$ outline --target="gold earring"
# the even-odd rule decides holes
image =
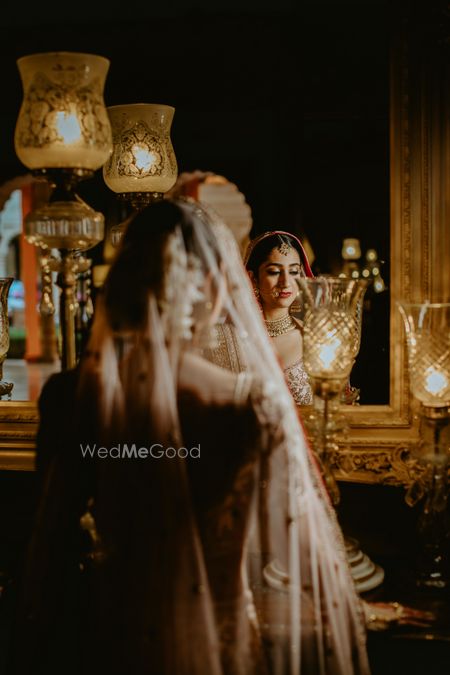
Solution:
[[[254,286],[253,288],[255,296],[257,297],[255,298],[259,298],[260,296],[260,292],[258,287]]]
[[[290,312],[299,312],[302,308],[300,291],[299,291],[289,309]]]

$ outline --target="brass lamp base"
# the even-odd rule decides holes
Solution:
[[[133,211],[123,222],[111,228],[110,235],[110,240],[115,249],[119,246],[130,222],[136,214],[152,203],[162,200],[164,197],[164,193],[160,192],[126,192],[122,193],[117,193],[117,197],[123,202],[127,203],[132,207]]]
[[[73,189],[80,181],[91,178],[95,173],[93,170],[80,168],[42,168],[40,169],[34,169],[32,172],[33,177],[45,179],[53,189],[62,189],[66,191],[72,191]]]
[[[422,510],[417,524],[420,547],[417,564],[416,584],[418,588],[428,591],[448,592],[450,588],[450,519],[448,509],[448,500],[449,494],[448,475],[450,463],[450,410],[447,406],[437,407],[422,406],[422,415],[420,428],[421,440],[413,452],[418,462],[420,473],[417,479],[410,487],[405,498],[409,506],[414,506],[419,500],[424,499]]]
[[[332,468],[334,457],[339,448],[337,441],[337,434],[343,432],[346,427],[345,417],[340,413],[340,402],[341,394],[347,378],[325,378],[311,377],[311,384],[314,397],[314,404],[311,413],[306,417],[305,422],[319,466],[321,470],[323,479],[335,507],[340,502],[340,493]]]
[[[363,593],[372,590],[381,584],[384,580],[384,570],[378,565],[373,562],[361,549],[358,541],[351,537],[345,537],[345,544],[347,559],[350,567],[350,571],[355,584],[356,589],[358,593]]]
[[[57,284],[61,290],[60,295],[61,363],[63,370],[73,368],[76,364],[75,315],[77,308],[77,302],[75,290],[78,273],[88,270],[89,262],[79,254],[101,242],[104,236],[104,218],[102,214],[95,211],[80,199],[74,190],[79,181],[92,176],[93,171],[75,168],[41,169],[34,173],[46,179],[53,189],[49,203],[28,214],[25,220],[25,233],[28,241],[44,249],[46,253],[46,268],[57,273]],[[50,249],[59,249],[59,258],[49,255]],[[52,311],[50,298],[45,309]]]
[[[123,193],[117,193],[120,200],[127,202],[131,204],[133,208],[139,211],[144,209],[145,207],[154,202],[163,199],[164,193],[160,192],[127,192]]]

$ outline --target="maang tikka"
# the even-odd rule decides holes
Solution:
[[[288,244],[289,243],[283,242],[277,248],[281,255],[287,256],[293,247]]]

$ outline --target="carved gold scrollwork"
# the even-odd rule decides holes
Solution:
[[[355,448],[343,450],[335,455],[332,465],[338,479],[346,481],[369,483],[377,483],[400,486],[409,486],[417,476],[417,463],[410,455],[410,448],[403,446],[393,448],[389,447],[383,450],[378,448],[371,450],[362,450]]]

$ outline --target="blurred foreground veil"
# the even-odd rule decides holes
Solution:
[[[38,455],[43,492],[23,585],[21,642],[35,673],[62,672],[53,647],[72,647],[78,674],[99,672],[141,675],[348,675],[368,674],[363,613],[348,570],[341,532],[307,445],[295,408],[257,306],[233,236],[214,214],[193,201],[180,199],[152,204],[132,220],[106,283],[104,297],[97,308],[89,347],[76,374],[52,377],[42,394]],[[146,457],[82,457],[80,445],[153,449]],[[51,404],[64,389],[72,391],[73,404],[56,423]],[[237,373],[217,365],[220,349],[224,360],[239,359]],[[227,333],[229,340],[217,343],[217,335]]]

